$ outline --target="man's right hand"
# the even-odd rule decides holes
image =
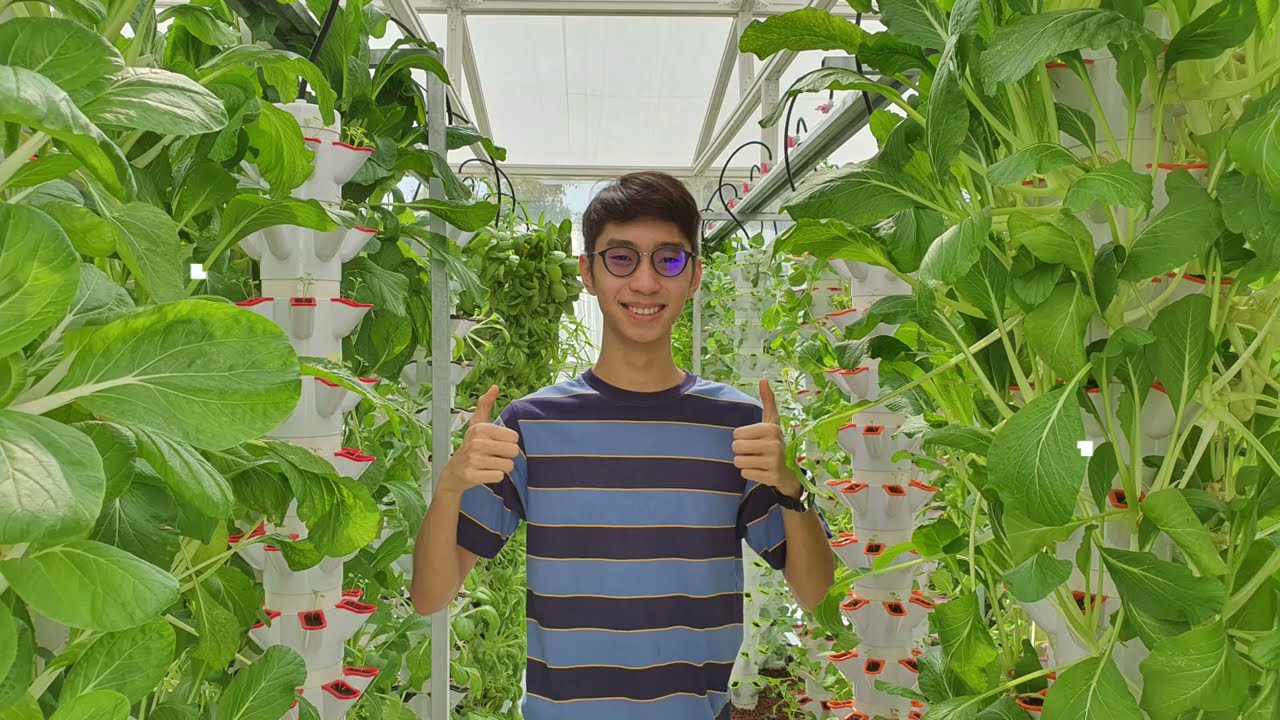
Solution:
[[[512,429],[492,424],[489,419],[500,389],[495,384],[479,399],[460,447],[447,463],[440,477],[441,487],[461,493],[477,485],[498,483],[514,469],[514,459],[520,454],[518,433]]]

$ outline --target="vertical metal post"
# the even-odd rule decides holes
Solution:
[[[746,98],[755,79],[755,68],[753,56],[748,53],[740,53],[738,57],[738,68],[739,98]],[[748,25],[753,21],[754,0],[743,0],[736,19],[736,37],[741,38]]]
[[[703,291],[701,287],[695,294],[692,300],[693,305],[692,316],[692,366],[690,371],[695,375],[701,376],[702,368],[703,341],[702,336],[703,321],[702,304]],[[703,176],[692,181],[695,198],[701,198],[706,195],[707,181]],[[699,246],[700,257],[705,260],[705,247]],[[701,233],[706,224],[706,220],[701,220],[699,231]]]
[[[781,142],[785,142],[788,135],[792,132],[791,128],[782,128],[777,123],[767,128],[762,128],[760,140],[773,151],[775,159],[780,166],[782,151]],[[780,79],[773,77],[766,77],[761,86],[761,102],[760,109],[761,117],[772,110],[779,101],[780,91]],[[760,150],[760,161],[765,162],[770,158],[763,146]],[[764,212],[772,211],[767,208],[760,208]]]
[[[449,332],[450,300],[449,281],[442,258],[433,253],[430,260],[431,279],[431,323],[432,391],[431,434],[432,444],[431,485],[433,494],[438,485],[441,472],[451,453],[451,437],[450,430],[453,389],[451,379],[451,340]],[[450,707],[450,607],[446,607],[431,617],[431,719],[448,720]],[[433,74],[427,73],[428,146],[442,157],[447,157],[447,139],[446,92],[444,83]],[[445,199],[443,182],[433,175],[428,181],[429,198]],[[444,236],[446,232],[445,222],[437,215],[432,215],[429,225],[431,232]]]

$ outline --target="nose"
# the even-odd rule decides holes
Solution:
[[[651,262],[645,262],[650,259],[646,256],[641,261],[635,271],[629,277],[629,289],[639,294],[656,294],[661,288],[661,279],[654,268]]]

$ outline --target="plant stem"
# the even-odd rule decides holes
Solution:
[[[983,388],[997,409],[1006,420],[1012,416],[1013,412],[1008,408],[1007,404],[996,391],[973,355],[965,345],[964,341],[944,313],[938,311],[936,314],[951,333],[965,357],[969,361]]]
[[[1235,375],[1239,373],[1257,349],[1260,344],[1267,336],[1278,313],[1271,313],[1253,341],[1239,356],[1237,360],[1212,386],[1212,392],[1217,393],[1221,392]]]
[[[162,617],[172,625],[197,638],[200,637],[199,632],[175,617],[171,614],[167,613]],[[245,665],[253,664],[249,660],[237,652],[234,658]]]
[[[31,156],[37,154],[40,149],[49,138],[47,134],[37,131],[17,147],[14,152],[0,161],[0,189],[17,173],[20,168],[26,164]]]
[[[1250,579],[1247,584],[1229,598],[1224,611],[1224,617],[1229,618],[1241,609],[1259,588],[1271,580],[1273,575],[1280,571],[1280,546],[1274,548],[1271,555],[1266,562]]]
[[[101,33],[111,44],[115,41],[130,18],[139,1],[140,0],[116,0],[111,6],[111,10],[100,28]]]

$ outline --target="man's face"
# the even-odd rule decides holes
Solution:
[[[701,278],[701,263],[695,258],[689,258],[682,270],[673,277],[667,277],[655,270],[652,253],[658,252],[659,263],[670,270],[678,266],[679,258],[672,248],[691,252],[691,246],[675,224],[659,220],[638,220],[625,223],[607,223],[597,239],[594,257],[580,256],[580,273],[587,291],[598,298],[606,328],[637,344],[668,342],[672,328],[686,302],[696,290]],[[615,270],[630,271],[625,277],[618,277],[606,267],[606,257],[600,253],[617,248],[626,248],[642,253],[636,262],[628,264],[622,259],[615,258],[611,265]]]

